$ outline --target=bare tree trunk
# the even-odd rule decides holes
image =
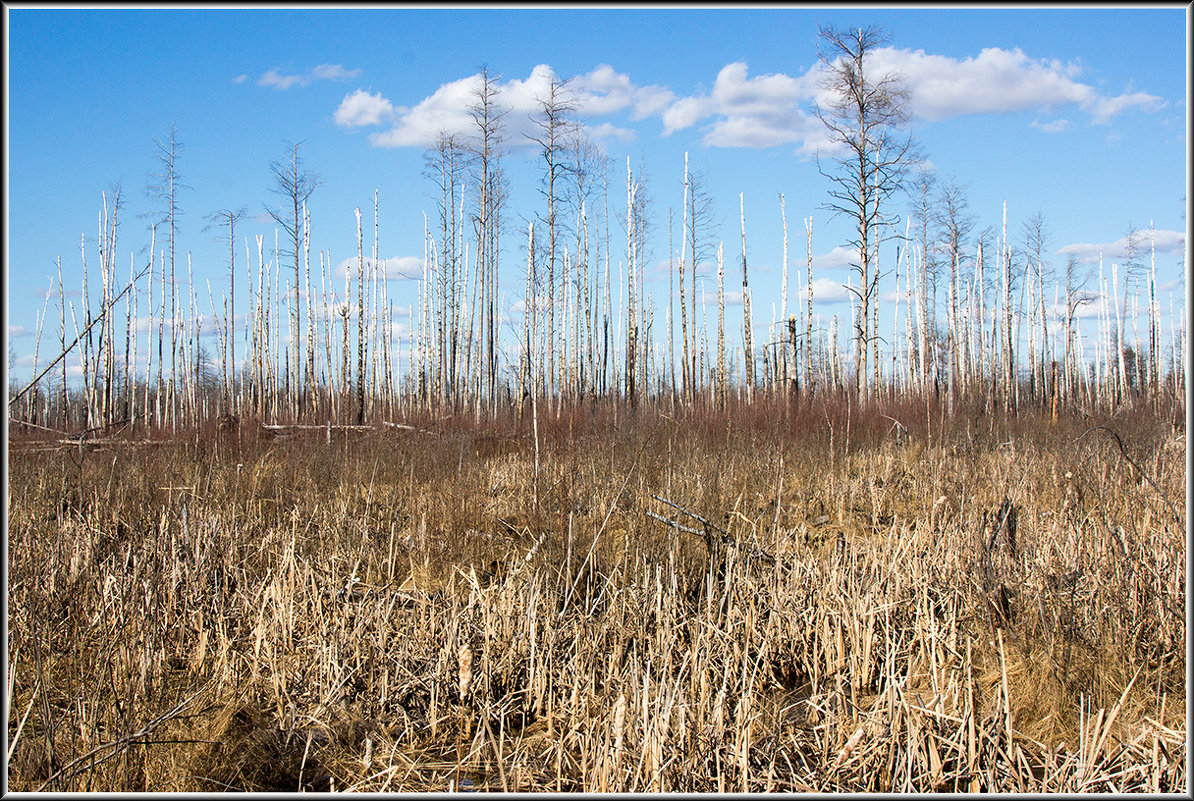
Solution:
[[[127,415],[130,425],[130,430],[135,432],[137,417],[136,392],[137,347],[136,322],[138,315],[138,292],[136,285],[134,258],[130,253],[130,284],[133,288],[131,295],[131,312],[128,317],[128,324],[126,330],[126,349],[125,371],[126,383],[125,394],[127,406]],[[126,310],[129,302],[126,301]],[[40,343],[40,330],[38,339]],[[47,302],[49,296],[47,292]]]
[[[629,156],[627,162],[627,271],[628,305],[627,312],[626,385],[627,398],[632,408],[636,405],[636,385],[637,327],[635,299],[635,273],[634,266],[635,248],[634,244],[635,230],[634,210],[635,190]]]
[[[1000,256],[1002,265],[1004,337],[1003,357],[1004,371],[1004,382],[1003,395],[1005,412],[1010,412],[1012,407],[1015,379],[1014,343],[1012,336],[1012,317],[1013,311],[1011,301],[1010,247],[1006,235],[1006,200],[1003,205],[1003,224],[1000,249]]]
[[[724,294],[723,279],[724,275],[723,250],[719,244],[718,253],[718,270],[717,275],[718,309],[717,356],[716,396],[719,410],[724,410],[727,398],[727,384],[725,350],[724,323]]]
[[[906,255],[905,249],[898,247],[895,267],[894,286],[895,309],[893,315],[891,347],[892,351],[891,360],[891,387],[893,395],[901,390],[899,377],[898,362],[899,349],[898,345],[899,317],[900,310],[899,295],[900,261],[902,256]],[[908,240],[908,227],[903,242]]]
[[[788,316],[787,310],[788,290],[788,234],[784,194],[780,193],[779,197],[783,232],[783,242],[781,276],[781,296],[780,319],[781,325],[787,326]],[[789,368],[790,363],[786,346],[781,346],[777,351],[776,355],[781,363],[777,365],[776,375],[778,376],[786,396],[788,390]],[[786,341],[786,330],[780,333],[781,343]]]
[[[688,329],[688,316],[685,293],[684,275],[685,265],[685,254],[688,241],[687,227],[688,225],[689,199],[688,155],[686,151],[685,156],[684,191],[684,200],[682,224],[682,245],[679,266],[679,292],[682,336],[681,379],[683,396],[686,402],[690,402],[692,395],[692,355],[690,351]],[[695,316],[692,324],[695,329]],[[693,289],[695,294],[695,283]]]
[[[364,379],[365,369],[365,342],[364,319],[365,306],[364,277],[363,246],[361,230],[361,216],[359,206],[355,209],[356,223],[356,234],[358,250],[357,272],[358,282],[358,342],[357,365],[357,425],[363,425],[365,413],[365,383]]]
[[[740,193],[741,240],[742,244],[743,291],[744,337],[743,341],[746,390],[746,399],[748,403],[752,401],[755,376],[753,353],[752,332],[753,324],[751,310],[751,301],[747,275],[746,236],[744,205],[744,193]]]
[[[812,361],[811,357],[813,316],[812,312],[813,294],[812,224],[813,219],[811,215],[805,219],[807,241],[806,256],[806,268],[807,278],[806,283],[807,297],[805,343],[805,347],[807,351],[804,362],[805,380],[807,391],[811,391],[812,385]],[[834,351],[836,354],[836,333],[834,339]],[[792,357],[795,361],[795,350]]]
[[[1118,263],[1112,262],[1112,284],[1115,320],[1114,334],[1115,362],[1117,364],[1116,399],[1117,404],[1121,402],[1127,390],[1124,354],[1123,327],[1122,309],[1119,298]]]
[[[91,340],[90,331],[92,322],[88,286],[88,271],[86,257],[85,236],[81,234],[80,239],[80,247],[82,263],[82,302],[85,315],[84,320],[86,334],[81,346],[81,364],[83,377],[84,419],[84,429],[91,429],[95,422],[94,393],[93,377],[91,369]]]
[[[668,251],[669,255],[668,266],[669,288],[668,286],[667,321],[668,349],[667,353],[668,363],[668,372],[670,376],[670,394],[673,400],[676,392],[676,383],[674,353],[674,323],[672,311],[674,300],[674,289],[673,232],[673,220],[672,209],[669,205],[668,216]]]

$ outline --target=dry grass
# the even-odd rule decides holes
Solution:
[[[785,412],[759,404],[724,416],[587,410],[540,423],[539,475],[529,423],[420,422],[415,431],[309,433],[269,441],[246,427],[159,447],[108,448],[90,452],[11,449],[9,468],[9,787],[14,790],[265,790],[854,791],[1186,791],[1185,429],[1145,413],[1113,420],[994,419],[965,411],[946,421],[921,407],[887,407],[879,415],[827,404]],[[735,543],[682,531],[647,513],[702,530],[687,510],[728,531]],[[1096,423],[1124,437],[1120,448]]]

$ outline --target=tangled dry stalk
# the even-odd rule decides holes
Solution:
[[[421,423],[410,428],[277,438],[247,426],[156,448],[111,446],[89,452],[10,447],[8,779],[12,790],[333,790],[838,791],[1187,791],[1184,428],[1160,419],[996,421],[964,414],[947,423],[909,408],[866,414],[827,405],[782,415],[750,409],[684,420],[648,410],[616,421],[603,409],[541,422],[538,470],[528,424]],[[1116,431],[1124,446],[1086,432],[1098,423]]]

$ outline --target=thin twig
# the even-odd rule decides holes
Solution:
[[[1122,439],[1118,433],[1106,426],[1096,426],[1087,430],[1078,437],[1078,442],[1092,431],[1100,430],[1108,432],[1114,437],[1123,456],[1152,487],[1156,491],[1173,515],[1176,522],[1181,523],[1181,518],[1175,506],[1155,482],[1127,453]]]
[[[100,745],[75,759],[49,776],[40,786],[36,792],[42,792],[49,785],[59,779],[67,780],[87,769],[92,769],[118,754],[128,745],[144,737],[159,726],[176,717],[210,686],[210,682],[169,710],[153,719],[136,732],[119,738],[111,742]],[[95,756],[107,749],[112,750],[100,759],[92,761]],[[88,764],[74,768],[84,762]]]

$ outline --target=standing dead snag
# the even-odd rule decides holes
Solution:
[[[291,362],[296,372],[301,361],[299,355],[300,341],[300,307],[296,299],[300,285],[300,258],[303,248],[305,205],[313,192],[323,181],[307,169],[299,152],[302,142],[288,143],[287,155],[284,159],[271,161],[270,168],[274,181],[272,192],[282,197],[284,206],[280,208],[266,206],[267,213],[284,231],[288,248],[279,254],[293,259],[294,277],[292,288],[296,298],[292,298],[292,328],[294,335],[291,350]],[[287,381],[293,392],[299,385],[297,377],[288,376]]]
[[[753,353],[751,301],[747,273],[746,232],[744,204],[744,193],[740,193],[740,202],[742,257],[742,294],[744,319],[743,328],[745,364],[746,398],[747,402],[752,401],[755,376]]]
[[[901,77],[890,72],[873,78],[870,69],[875,51],[887,44],[889,36],[875,26],[846,31],[824,26],[818,30],[824,47],[820,61],[826,72],[823,86],[834,98],[825,106],[814,104],[814,114],[827,127],[830,140],[839,146],[842,155],[836,156],[837,173],[826,173],[818,163],[818,169],[834,183],[824,207],[836,215],[846,215],[853,223],[856,235],[848,243],[858,251],[858,262],[854,267],[861,281],[853,291],[859,302],[855,323],[854,346],[857,387],[860,397],[868,397],[867,346],[872,326],[873,301],[877,299],[877,272],[872,270],[883,229],[898,222],[898,217],[884,210],[884,202],[901,187],[906,170],[917,158],[917,148],[911,136],[900,138],[892,133],[908,121],[908,91]]]

